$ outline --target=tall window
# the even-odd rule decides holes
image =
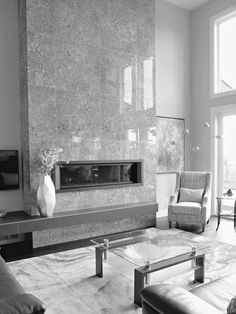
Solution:
[[[212,44],[214,48],[213,51],[214,56],[213,57],[214,60],[213,65],[213,75],[214,77],[212,89],[214,94],[231,93],[236,93],[236,33],[236,8],[230,12],[225,13],[220,16],[214,17],[212,21],[212,28],[214,36]]]
[[[232,145],[232,137],[234,133],[235,135],[236,129],[236,115],[225,115],[227,116],[223,116],[222,121],[223,149],[223,169],[222,192],[226,192],[229,188],[236,192],[236,149],[235,145]]]
[[[218,114],[218,122],[217,133],[221,135],[222,139],[218,141],[218,178],[216,183],[217,185],[217,195],[221,195],[229,189],[231,189],[235,197],[236,194],[236,147],[233,143],[233,137],[236,132],[236,110],[229,112],[222,112]],[[223,208],[229,210],[233,210],[231,201],[228,201],[223,203]]]

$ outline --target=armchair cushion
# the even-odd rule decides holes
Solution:
[[[205,224],[210,217],[211,211],[211,201],[210,197],[211,185],[211,172],[183,171],[185,172],[178,172],[176,175],[176,184],[174,192],[179,197],[171,197],[170,202],[168,206],[168,215],[169,227],[172,228],[172,223],[191,224],[200,224],[204,232]]]
[[[200,215],[201,211],[201,205],[200,203],[192,202],[181,202],[174,205],[172,205],[172,213],[177,214],[181,214],[196,215]]]
[[[179,203],[180,202],[195,202],[200,203],[202,202],[202,198],[204,190],[205,189],[198,189],[182,188],[181,186],[180,191]]]

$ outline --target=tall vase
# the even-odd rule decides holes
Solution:
[[[53,213],[55,207],[56,201],[55,187],[50,176],[48,175],[42,175],[40,178],[37,193],[37,201],[40,214],[43,217],[50,217],[54,214]]]

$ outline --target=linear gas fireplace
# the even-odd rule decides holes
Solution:
[[[126,161],[123,160],[119,161],[83,161],[61,162],[57,163],[55,170],[54,180],[57,192],[65,192],[69,191],[90,189],[105,188],[110,188],[119,186],[136,185],[142,185],[142,160],[132,160]]]

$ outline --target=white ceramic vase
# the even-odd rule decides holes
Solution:
[[[56,198],[55,187],[50,176],[48,175],[42,175],[40,178],[37,193],[37,201],[39,210],[41,217],[52,217],[56,202]]]

